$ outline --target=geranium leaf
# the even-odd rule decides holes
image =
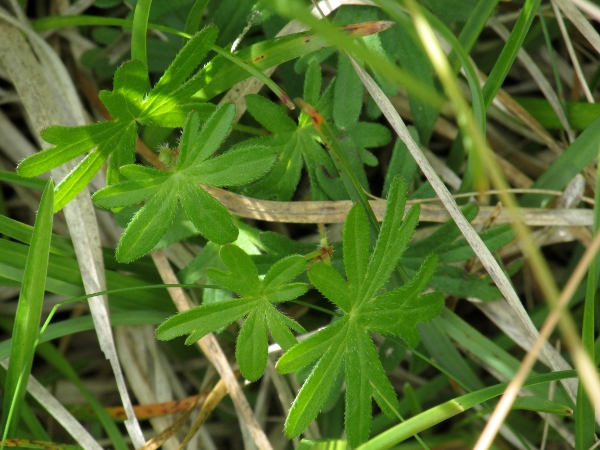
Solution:
[[[397,417],[399,406],[397,397],[394,388],[387,377],[376,348],[370,337],[363,349],[366,366],[369,368],[369,378],[373,386],[373,397],[381,409],[388,417],[393,418]]]
[[[370,246],[368,237],[370,232],[367,216],[363,208],[360,204],[355,204],[351,209],[346,219],[343,230],[343,248],[344,266],[349,286],[354,287],[359,286],[363,280],[369,263],[370,252],[369,246]]]
[[[164,183],[162,187],[136,214],[126,228],[117,246],[116,257],[119,262],[130,262],[139,258],[150,251],[159,241],[170,226],[175,215],[177,207],[177,197],[174,195],[173,188],[169,183]]]
[[[238,237],[238,231],[228,210],[218,201],[202,188],[190,180],[185,180],[180,183],[178,191],[179,198],[187,216],[201,233],[208,239],[219,244],[224,244],[232,242]]]
[[[345,54],[341,53],[338,56],[338,74],[335,82],[334,91],[333,116],[336,125],[343,130],[352,126],[357,123],[362,107],[363,100],[362,98],[363,86],[361,81],[349,60]]]
[[[272,286],[269,290],[265,290],[265,295],[268,295],[269,301],[273,303],[278,303],[291,300],[298,297],[302,295],[307,292],[307,287],[305,283],[290,283],[277,287],[279,288],[273,289]]]
[[[182,170],[188,167],[193,166],[207,159],[214,154],[222,144],[229,133],[235,116],[235,106],[231,103],[226,103],[216,109],[206,122],[199,133],[195,130],[198,123],[198,118],[192,118],[190,124],[192,127],[190,137],[185,139],[182,143],[180,161],[177,166],[177,170]],[[191,113],[193,115],[198,113]]]
[[[273,286],[278,286],[292,280],[305,270],[306,266],[306,259],[299,255],[292,255],[277,262],[268,271],[263,280],[263,285],[266,291]]]
[[[281,347],[285,352],[291,348],[298,342],[288,327],[286,321],[282,319],[286,318],[274,307],[269,305],[265,310],[266,314],[265,314],[268,326],[272,337]]]
[[[278,361],[276,365],[277,370],[282,373],[288,373],[296,371],[306,366],[324,355],[326,349],[329,348],[333,341],[348,322],[348,317],[344,316],[341,320],[336,321],[308,338],[300,342],[295,346],[284,354]]]
[[[153,116],[159,115],[163,113],[162,109],[168,108],[171,104],[172,93],[182,85],[190,76],[202,61],[215,42],[217,35],[217,29],[214,27],[207,27],[193,36],[185,45],[150,92],[149,92],[144,104],[144,108],[140,118],[143,121],[148,119],[152,120]]]
[[[348,285],[337,271],[325,263],[320,262],[312,265],[309,271],[309,278],[311,282],[322,294],[345,312],[351,311],[351,301],[350,290]]]
[[[260,309],[254,309],[247,317],[238,335],[236,350],[236,358],[239,364],[242,375],[250,381],[257,381],[262,375],[266,366],[268,354],[268,336],[265,324],[265,313]]]
[[[71,160],[83,154],[96,146],[113,138],[124,131],[128,124],[119,122],[100,122],[93,124],[77,127],[52,126],[41,131],[41,135],[44,140],[56,146],[30,156],[21,162],[17,169],[20,176],[31,177],[39,175]]]
[[[259,146],[251,146],[247,147],[238,147],[216,157],[206,160],[197,167],[187,169],[186,174],[195,179],[200,183],[215,186],[234,186],[249,183],[264,175],[273,165],[276,159],[276,155],[270,148]]]
[[[371,426],[372,409],[371,405],[373,389],[370,383],[369,364],[367,353],[367,348],[371,339],[367,332],[364,328],[355,325],[348,328],[345,364],[346,396],[345,425],[348,441],[352,447],[356,447],[367,439]]]
[[[266,129],[273,133],[277,133],[294,132],[297,127],[295,122],[286,114],[284,110],[274,103],[270,101],[261,95],[252,94],[245,97],[245,102],[249,113]]]
[[[228,270],[227,272],[214,268],[207,268],[207,275],[217,283],[233,291],[246,296],[257,294],[260,287],[260,282],[258,278],[258,272],[255,265],[247,253],[235,245],[226,245],[221,248],[220,253],[221,258]]]
[[[156,180],[169,178],[171,174],[169,172],[163,171],[150,167],[137,164],[129,164],[121,167],[120,170],[122,175],[126,178],[130,180],[141,181],[152,181]]]
[[[145,200],[157,192],[160,188],[163,181],[161,178],[157,180],[131,181],[127,181],[101,189],[95,193],[92,197],[95,205],[102,208],[116,208],[136,204]]]
[[[342,327],[339,331],[337,339],[333,340],[328,347],[304,384],[298,394],[288,414],[285,424],[285,433],[290,438],[294,438],[300,435],[310,424],[317,416],[327,398],[336,379],[332,374],[337,374],[344,359],[345,349],[344,340],[346,336],[346,327]]]
[[[403,220],[406,195],[406,186],[401,178],[397,177],[392,184],[381,230],[365,276],[365,281],[361,288],[359,302],[367,301],[385,284],[396,266],[411,238],[418,222],[419,212],[419,205],[414,205]]]
[[[126,62],[118,68],[114,75],[113,90],[109,91],[104,90],[99,93],[99,97],[110,113],[113,119],[117,120],[130,121],[136,120],[140,115],[142,108],[142,102],[146,94],[150,88],[147,68],[144,63],[138,60],[134,60]]]
[[[157,338],[161,340],[169,340],[183,335],[192,333],[203,336],[211,332],[228,325],[247,314],[257,303],[257,299],[250,300],[246,298],[241,298],[202,305],[172,316],[164,322],[157,328],[156,333]]]

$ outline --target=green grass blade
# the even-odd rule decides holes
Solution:
[[[20,408],[24,400],[27,383],[32,364],[31,355],[38,332],[44,295],[49,256],[52,231],[54,192],[52,179],[47,184],[41,199],[25,267],[24,275],[15,320],[13,345],[11,347],[10,360],[5,389],[2,420],[0,428],[5,430],[3,439],[15,433],[18,425]]]
[[[112,443],[112,447],[117,450],[127,450],[128,447],[123,437],[122,433],[116,425],[115,422],[103,406],[94,396],[86,386],[65,356],[55,347],[48,342],[37,347],[36,352],[50,364],[56,371],[64,376],[76,386],[87,401],[94,412],[95,416],[103,427]]]
[[[189,13],[184,28],[185,33],[192,35],[197,32],[201,22],[204,13],[207,6],[208,6],[209,0],[196,0]]]
[[[387,449],[411,437],[420,432],[428,429],[477,405],[501,395],[507,387],[507,383],[502,383],[461,396],[434,407],[397,425],[382,433],[360,446],[357,450],[382,450]],[[524,387],[577,376],[576,370],[554,372],[530,377],[524,385]]]
[[[537,13],[541,0],[526,0],[522,10],[512,31],[485,84],[482,91],[486,107],[490,105],[505,79],[521,47],[533,20]]]
[[[600,138],[600,116],[568,147],[562,155],[555,160],[552,164],[537,180],[531,188],[539,189],[562,190],[575,175],[581,171],[597,157],[598,153]],[[545,204],[553,198],[548,195],[525,194],[520,202],[520,206],[531,207],[536,207]]]
[[[582,326],[582,345],[585,351],[587,351],[591,359],[592,364],[595,364],[595,307],[600,265],[600,255],[596,254],[589,267],[587,281]],[[581,450],[591,448],[595,442],[595,422],[594,407],[581,382],[578,387],[577,398],[577,403],[575,409],[575,450]],[[598,206],[600,199],[600,180],[596,177],[596,182],[594,216],[594,233],[597,234],[600,227],[600,210]],[[597,169],[597,176],[600,175],[600,165]]]
[[[149,16],[152,0],[138,0],[135,9],[132,26],[131,55],[132,59],[136,59],[142,61],[147,67],[146,37],[147,33]]]

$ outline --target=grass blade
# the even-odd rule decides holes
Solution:
[[[51,179],[46,185],[40,203],[25,267],[24,276],[15,319],[13,345],[11,346],[10,361],[4,392],[5,393],[1,426],[4,430],[3,440],[10,435],[14,435],[17,429],[20,415],[20,408],[24,401],[27,382],[31,369],[34,344],[37,337],[41,315],[49,257],[52,230],[54,195],[54,186]]]

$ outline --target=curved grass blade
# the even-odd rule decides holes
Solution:
[[[397,425],[382,433],[360,446],[356,450],[382,450],[390,448],[422,431],[426,430],[479,404],[501,395],[507,387],[507,383],[501,383],[456,398],[434,407]],[[561,371],[530,377],[524,387],[578,376],[575,370],[568,371]]]

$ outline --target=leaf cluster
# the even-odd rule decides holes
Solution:
[[[190,334],[185,343],[190,345],[205,335],[246,317],[239,333],[236,346],[236,356],[242,375],[253,382],[261,377],[266,367],[268,354],[268,330],[275,341],[284,349],[292,348],[297,342],[290,329],[301,333],[306,331],[297,322],[281,313],[274,305],[297,298],[307,292],[307,285],[303,283],[289,283],[306,269],[306,259],[298,254],[280,260],[271,267],[262,280],[259,277],[257,268],[248,254],[234,244],[221,247],[220,256],[228,271],[211,268],[206,271],[209,277],[217,284],[238,294],[240,298],[202,305],[172,317],[159,326],[156,332],[157,339],[168,340],[186,334]]]
[[[167,231],[174,217],[179,202],[187,216],[202,235],[219,244],[226,244],[237,239],[238,231],[228,210],[204,189],[201,184],[220,187],[246,184],[265,174],[275,162],[275,153],[265,146],[238,144],[225,153],[211,158],[224,141],[231,128],[235,114],[234,104],[228,103],[217,108],[200,129],[201,113],[191,112],[185,124],[174,169],[168,172],[133,164],[121,167],[121,173],[127,180],[102,189],[94,194],[93,199],[96,205],[105,208],[116,208],[145,201],[144,205],[130,221],[117,246],[116,258],[122,262],[129,262],[142,256],[153,248]]]
[[[380,295],[381,290],[396,267],[411,238],[418,221],[419,207],[414,205],[403,220],[406,192],[406,187],[399,177],[392,185],[383,224],[372,254],[368,242],[369,224],[361,204],[354,205],[345,222],[343,234],[344,259],[347,281],[332,267],[324,263],[316,263],[310,267],[309,280],[323,295],[340,309],[343,315],[329,326],[296,345],[282,356],[277,364],[277,369],[284,373],[296,371],[312,363],[318,361],[296,398],[286,421],[286,435],[296,437],[315,419],[327,398],[340,369],[345,372],[346,390],[346,406],[345,427],[350,445],[356,446],[368,438],[371,421],[371,399],[373,398],[386,414],[393,415],[398,404],[394,390],[385,374],[375,346],[370,336],[371,332],[403,338],[409,346],[417,346],[419,339],[416,324],[435,318],[444,306],[443,296],[439,291],[421,295],[435,271],[436,256],[432,255],[426,259],[418,273],[404,285]]]

